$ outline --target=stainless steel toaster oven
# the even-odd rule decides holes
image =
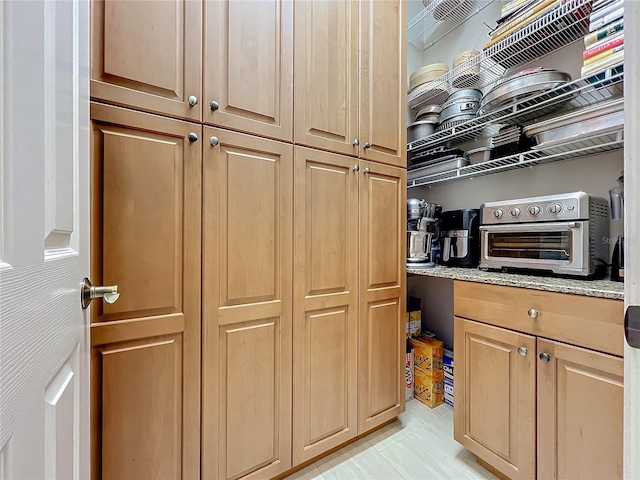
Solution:
[[[544,270],[559,274],[582,276],[600,276],[606,274],[608,253],[609,207],[605,199],[591,196],[584,192],[573,193],[486,203],[482,205],[480,230],[481,244],[480,268],[493,269],[521,269]]]

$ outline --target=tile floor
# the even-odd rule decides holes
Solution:
[[[471,479],[496,479],[496,477],[478,465],[475,456],[453,440],[453,409],[446,405],[442,405],[432,410],[413,398],[406,404],[406,410],[397,421],[287,477],[287,480],[321,480],[378,479],[382,480]]]

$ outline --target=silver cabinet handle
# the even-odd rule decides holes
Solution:
[[[353,166],[352,169],[354,172],[358,172],[360,168],[359,165],[358,166],[357,164]]]
[[[525,347],[522,346],[518,348],[518,353],[522,356],[524,357],[527,356],[528,352],[528,349]]]
[[[192,132],[191,131],[188,135],[188,140],[193,143],[194,141],[195,143],[198,139],[198,137],[196,133]]]
[[[219,144],[219,140],[218,137],[214,136],[211,136],[209,140],[211,145],[215,147],[216,146]]]
[[[364,149],[368,149],[371,148],[371,144],[368,142],[367,141],[364,145]]]
[[[370,169],[367,167],[365,168],[364,168],[363,172],[364,174],[368,174],[370,173]]]
[[[214,101],[211,101],[210,104],[210,109],[213,111],[215,111],[219,109],[219,105],[218,102]]]
[[[116,302],[120,296],[117,285],[109,286],[93,286],[87,277],[85,277],[82,282],[81,287],[81,304],[83,309],[87,308],[92,300],[98,298],[102,298],[105,303],[112,304]]]
[[[194,106],[198,104],[198,100],[196,96],[192,95],[188,97],[188,103],[192,106]]]
[[[550,361],[551,358],[549,354],[547,353],[541,353],[539,356],[540,360],[541,360],[546,363]]]
[[[538,311],[534,309],[530,309],[528,312],[528,315],[532,318],[537,318],[539,314],[539,312]]]
[[[359,138],[358,140],[357,138],[353,140],[352,145],[354,146],[358,146],[359,144]]]

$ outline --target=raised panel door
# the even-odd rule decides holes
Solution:
[[[295,120],[294,135],[296,143],[339,153],[358,156],[358,131],[359,89],[358,85],[359,57],[358,35],[359,29],[358,2],[337,0],[309,0],[295,3],[295,51],[294,68]]]
[[[454,324],[454,356],[456,360],[456,381],[454,385],[454,438],[490,465],[508,477],[514,479],[530,479],[535,477],[535,443],[536,427],[535,422],[536,386],[535,337],[455,317]]]
[[[106,102],[173,117],[196,120],[201,120],[202,64],[202,0],[170,0],[155,2],[108,0],[93,0],[91,4],[91,98]],[[193,105],[189,103],[189,96],[194,96],[199,103]]]
[[[162,457],[162,464],[186,478],[199,476],[200,384],[200,316],[201,150],[200,141],[188,141],[189,133],[201,136],[201,128],[184,122],[105,105],[92,104],[91,210],[92,278],[97,285],[118,285],[121,296],[116,304],[93,302],[91,338],[95,354],[106,360],[92,370],[92,401],[93,475],[97,479],[102,471],[104,478],[136,478],[153,476],[156,461]],[[170,443],[155,431],[168,419],[167,398],[153,393],[155,388],[168,388],[178,397],[170,415],[179,434],[178,444]],[[125,447],[130,441],[120,437],[133,429],[132,438],[145,438],[146,446],[131,452]],[[139,423],[131,422],[131,415],[141,418]],[[155,340],[167,334],[172,340]],[[137,462],[135,466],[125,466],[128,460]],[[148,379],[153,375],[159,383]]]
[[[404,233],[406,218],[406,170],[360,160],[359,183],[359,311],[358,334],[358,381],[359,435],[395,417],[404,410],[405,389],[404,384],[404,321],[406,294],[405,244]]]
[[[358,185],[357,159],[296,146],[294,173],[294,294],[293,303],[294,405],[293,409],[294,435],[294,464],[302,463],[353,438],[357,433],[357,379]]]
[[[243,1],[224,0],[204,3],[204,101],[203,110],[205,123],[292,142],[293,116],[293,0]]]
[[[360,42],[361,47],[359,132],[361,145],[365,147],[360,150],[361,158],[406,168],[406,27],[407,29],[405,2],[398,0],[360,0],[361,13]]]
[[[202,270],[203,292],[203,393],[202,477],[224,479],[249,478],[271,478],[291,468],[292,288],[292,250],[293,146],[252,136],[205,127],[203,193],[203,257]]]
[[[538,478],[552,479],[571,478],[600,479],[604,478],[623,479],[623,379],[624,363],[622,358],[612,356],[548,340],[537,339],[538,354],[546,354],[551,358],[547,363],[538,357]]]

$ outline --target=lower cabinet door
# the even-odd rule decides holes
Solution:
[[[454,356],[456,360],[454,391],[454,438],[460,443],[503,474],[513,479],[535,479],[536,397],[536,348],[535,337],[455,317]]]
[[[300,464],[345,442],[357,435],[357,332],[358,202],[358,186],[357,159],[297,146],[295,150],[294,219],[294,337],[294,464]]]
[[[291,468],[292,370],[292,259],[293,145],[213,128],[205,128],[203,182],[203,259],[202,276],[203,300],[202,337],[203,401],[202,479],[271,478]]]
[[[406,194],[406,170],[360,160],[359,181],[359,309],[358,332],[358,433],[362,434],[392,419],[404,411],[405,395],[404,383],[406,274],[405,262]]]
[[[538,338],[538,479],[572,479],[576,478],[609,479],[622,479],[623,472],[623,359],[621,358]]]

